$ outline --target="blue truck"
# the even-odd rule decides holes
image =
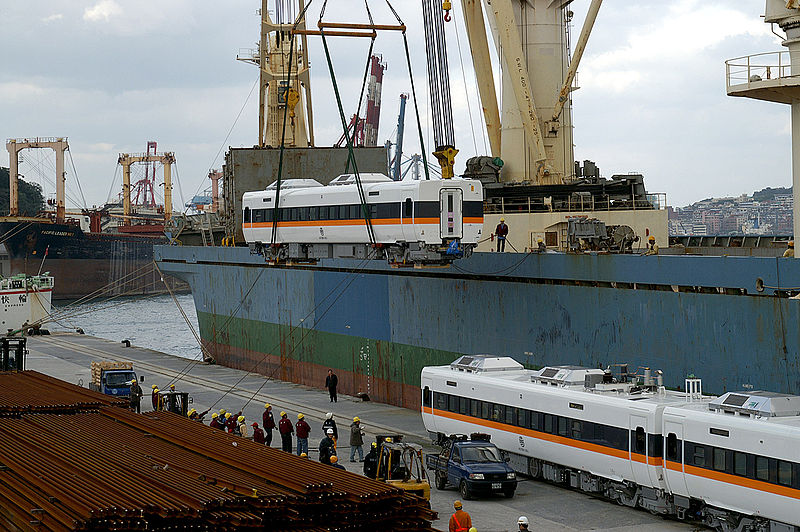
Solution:
[[[133,369],[132,363],[128,362],[107,362],[109,361],[97,362],[93,361],[91,364],[92,379],[89,385],[89,388],[107,395],[111,395],[119,397],[130,397],[130,381],[137,380],[137,376]]]
[[[508,498],[513,498],[517,485],[516,473],[509,465],[497,447],[491,443],[489,435],[483,434],[472,434],[470,438],[465,435],[453,435],[440,438],[439,443],[441,450],[438,454],[426,454],[426,467],[434,472],[435,484],[440,491],[451,485],[459,489],[462,499],[469,499],[476,495],[486,495],[494,493],[501,493]]]

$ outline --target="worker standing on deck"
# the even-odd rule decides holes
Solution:
[[[304,414],[300,413],[298,415],[298,420],[296,424],[297,448],[297,454],[298,456],[304,453],[308,454],[308,439],[311,428],[304,418]]]
[[[363,440],[364,432],[360,424],[360,418],[356,416],[353,418],[353,422],[350,426],[350,462],[355,462],[355,453],[358,452],[359,458],[359,462],[364,462],[363,445]]]
[[[449,523],[449,532],[467,532],[472,525],[471,518],[469,514],[463,510],[462,504],[460,500],[456,500],[453,505],[455,512],[451,516]]]
[[[377,453],[377,442],[372,442],[370,450],[365,457],[363,463],[364,463],[363,470],[365,476],[373,479],[376,477],[377,473],[378,456]]]
[[[329,428],[325,432],[326,436],[321,441],[319,445],[319,462],[329,464],[330,462],[330,458],[336,454],[335,443],[333,439],[333,430]]]
[[[496,227],[495,231],[495,235],[497,238],[497,252],[504,252],[507,237],[509,229],[505,222],[504,218],[500,218],[500,223]]]
[[[282,450],[289,453],[292,453],[292,436],[294,432],[294,428],[285,411],[280,412],[281,419],[278,424],[278,427],[282,442]]]
[[[159,395],[159,390],[156,384],[152,385],[152,391],[151,395],[153,411],[157,411],[158,409]]]
[[[529,529],[529,521],[527,517],[525,516],[520,516],[518,520],[518,523],[519,531],[528,531]]]
[[[140,404],[143,393],[141,388],[135,378],[130,381],[130,406],[131,410],[141,414],[141,408]]]
[[[271,446],[272,440],[273,430],[277,427],[272,413],[272,406],[267,402],[264,406],[265,410],[262,416],[263,425],[265,432],[265,446]]]
[[[659,251],[659,248],[656,243],[655,237],[651,234],[648,238],[648,246],[645,255],[658,255]]]
[[[216,411],[212,414],[212,418],[210,423],[209,426],[214,429],[223,429],[223,427],[218,420],[219,415]]]
[[[252,422],[253,434],[253,440],[255,443],[264,444],[265,442],[265,434],[263,430],[259,426],[257,422]]]
[[[248,432],[247,425],[245,421],[245,417],[241,414],[237,419],[238,426],[236,430],[239,435],[245,438],[249,437],[248,436]]]
[[[331,465],[336,468],[344,470],[345,469],[342,465],[338,463],[338,456],[334,455],[330,457],[330,465]]]
[[[337,402],[337,394],[338,378],[334,372],[329,368],[325,383],[325,387],[328,389],[330,397],[330,402]]]
[[[787,250],[784,252],[783,257],[789,257],[793,258],[794,256],[794,244],[793,240],[789,240]]]
[[[327,434],[327,429],[333,429],[333,440],[335,445],[338,440],[338,431],[334,417],[333,413],[326,413],[326,418],[322,425],[322,429],[323,433]]]

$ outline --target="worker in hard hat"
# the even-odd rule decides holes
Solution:
[[[263,445],[265,442],[265,435],[263,430],[259,426],[257,422],[253,422],[251,426],[253,434],[253,441]]]
[[[308,458],[308,457],[307,453],[304,452],[299,455],[302,458]]]
[[[472,525],[471,518],[469,514],[463,510],[463,506],[461,500],[455,500],[453,506],[455,511],[451,516],[449,522],[449,532],[467,532]]]
[[[233,414],[229,412],[226,412],[225,417],[225,428],[228,433],[235,433],[238,426],[238,418],[242,415],[242,411],[237,412],[239,413]]]
[[[308,454],[308,439],[311,428],[304,418],[304,414],[300,413],[297,415],[298,419],[295,425],[297,440],[297,454],[298,456],[304,453]]]
[[[358,453],[359,457],[359,462],[363,462],[364,458],[363,447],[363,438],[365,433],[362,427],[361,428],[360,417],[356,416],[350,426],[350,462],[355,462],[355,454]]]
[[[237,425],[235,433],[245,438],[249,437],[247,425],[244,416],[240,415],[237,419]]]
[[[518,519],[517,524],[518,522],[519,531],[525,531],[529,530],[529,521],[527,517],[525,516],[520,516]]]
[[[644,255],[658,255],[659,251],[659,248],[653,235],[650,235],[648,238],[647,250]]]
[[[783,255],[783,257],[789,257],[793,258],[794,256],[794,240],[789,240],[787,248]]]
[[[495,235],[497,239],[497,252],[504,252],[505,248],[506,240],[508,233],[509,229],[505,222],[505,218],[501,217],[500,221],[495,229]]]
[[[332,456],[336,455],[336,450],[335,446],[333,429],[329,428],[325,430],[325,437],[320,441],[319,448],[319,462],[329,464]]]
[[[141,407],[140,403],[143,392],[136,379],[132,379],[130,382],[130,394],[129,398],[130,402],[130,409],[138,413],[141,413]]]
[[[375,478],[377,473],[378,456],[377,451],[377,442],[372,442],[370,450],[365,457],[363,463],[364,463],[363,470],[365,476],[369,478]]]
[[[198,411],[194,408],[193,408],[188,412],[187,417],[190,419],[194,421],[198,421],[202,422],[203,418],[208,414],[209,410],[207,410],[201,413],[197,412]]]
[[[273,430],[277,427],[273,416],[271,404],[267,403],[264,406],[265,409],[262,415],[263,426],[265,433],[265,445],[270,447],[272,442]]]
[[[151,397],[153,410],[155,411],[159,410],[159,390],[157,386],[158,385],[153,384],[152,387]]]
[[[345,469],[342,465],[338,463],[338,456],[334,455],[330,457],[330,461],[329,462],[333,467],[344,470]]]
[[[478,532],[477,528],[475,527],[471,527],[469,530],[469,532]]]
[[[292,422],[289,420],[286,412],[282,411],[280,414],[281,419],[279,420],[278,427],[282,443],[282,450],[289,453],[292,453],[292,436],[294,433],[294,428]]]
[[[542,253],[546,252],[547,248],[543,241],[542,237],[538,237],[537,240],[537,252]]]
[[[219,415],[217,412],[213,412],[215,413],[212,413],[212,417],[211,421],[209,425],[211,428],[223,430],[223,426],[219,421]]]
[[[334,417],[333,413],[326,413],[326,418],[322,425],[322,429],[323,433],[327,434],[327,429],[333,429],[333,440],[335,444],[338,439],[338,431]]]

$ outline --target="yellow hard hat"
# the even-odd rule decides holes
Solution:
[[[651,234],[648,238],[649,241],[654,241],[655,239],[656,238],[652,235]]]
[[[478,532],[476,528],[475,527],[471,527],[468,532]]]
[[[266,409],[271,408],[271,404],[267,403],[265,403],[264,408]]]
[[[136,384],[137,380],[136,382],[136,379],[132,379],[130,382],[130,384]]]
[[[154,392],[159,392],[159,389],[158,388],[154,388]]]
[[[537,242],[541,242],[544,240],[540,237],[538,237],[537,240]]]
[[[226,412],[227,411],[223,408],[224,409],[220,409],[219,413],[220,415],[224,415]]]
[[[504,222],[505,221],[504,217],[501,217],[500,222]]]
[[[189,410],[190,415],[191,413],[195,413],[197,411],[195,410],[197,409],[193,408]]]
[[[794,242],[795,241],[791,240],[788,243],[789,248],[794,246]]]
[[[300,457],[307,457],[307,453],[303,452],[300,455]]]
[[[462,503],[460,500],[456,500],[453,504],[454,508],[457,509],[457,510],[462,508]]]
[[[371,448],[377,448],[377,444],[376,442],[372,442],[371,446],[373,447]]]
[[[285,411],[281,411],[283,412],[280,412],[280,416],[283,417],[287,415]]]
[[[386,437],[384,441],[387,443],[392,443],[392,438],[390,437]]]
[[[360,418],[357,416],[353,418],[353,422],[355,423],[356,422],[360,422]]]
[[[228,412],[228,413],[225,414],[225,418],[227,419],[231,417],[232,415],[232,414]]]
[[[335,455],[334,455],[330,457],[330,462],[332,463],[336,463],[338,461],[338,457]]]
[[[298,420],[300,420],[304,418],[304,414],[300,413],[297,416]]]
[[[219,414],[215,412],[214,414],[213,412],[211,417],[213,418],[217,418]]]
[[[152,384],[152,389],[157,390],[158,388],[157,389],[157,385],[154,384],[153,386]]]
[[[244,416],[239,416],[237,420],[238,420],[239,423],[244,422],[245,418]]]
[[[175,384],[170,384],[170,389],[174,389],[173,390],[175,389]]]

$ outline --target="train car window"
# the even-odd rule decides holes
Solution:
[[[769,482],[773,483],[777,483],[778,471],[778,460],[770,458],[769,461]]]
[[[530,428],[537,431],[541,430],[542,424],[542,414],[537,412],[532,411],[530,414]]]
[[[513,407],[507,406],[505,410],[505,415],[504,422],[509,425],[514,425],[516,421],[517,417],[516,411],[517,409]]]
[[[471,399],[470,402],[470,416],[475,417],[480,417],[480,401],[475,399]]]
[[[727,469],[726,458],[726,450],[714,447],[713,450],[713,469],[720,471],[724,471]]]
[[[794,479],[793,482],[793,487],[796,489],[800,489],[800,464],[794,462],[793,467],[793,475]]]
[[[322,207],[318,207],[318,219],[321,220],[327,220],[328,218],[328,208],[324,206]]]
[[[529,411],[525,409],[517,409],[517,415],[518,417],[516,425],[520,427],[527,428],[529,427]]]
[[[604,431],[606,436],[606,440],[609,446],[616,449],[626,451],[629,449],[629,431],[626,429],[609,426],[605,426]]]
[[[489,402],[483,401],[481,403],[481,412],[480,417],[485,420],[489,420],[491,417],[491,405]]]
[[[655,435],[650,434],[648,437],[648,456],[655,457],[663,457],[663,436],[659,434]]]
[[[338,206],[330,206],[329,209],[329,219],[332,220],[336,220],[338,217]]]
[[[558,433],[560,436],[569,437],[568,428],[568,419],[563,417],[558,416]]]
[[[678,441],[675,433],[669,433],[667,437],[666,453],[668,460],[679,461],[678,456]]]
[[[299,215],[298,208],[292,208],[290,209],[291,221],[297,221]]]
[[[572,420],[571,425],[571,436],[573,439],[580,440],[582,439],[582,422],[578,420]]]
[[[779,460],[778,463],[778,483],[783,485],[790,486],[792,485],[792,463]]]
[[[423,395],[422,399],[423,403],[423,406],[427,407],[431,407],[432,405],[431,395],[431,391],[429,387],[425,386],[423,390]]]
[[[349,208],[349,219],[359,219],[363,217],[360,210],[360,205],[350,205]]]
[[[549,414],[545,414],[544,417],[544,431],[551,434],[554,432],[553,427],[553,416]]]
[[[640,426],[635,429],[634,452],[641,454],[645,454],[646,448],[646,434],[644,428]]]
[[[469,399],[464,397],[460,397],[460,402],[459,413],[463,415],[467,415],[469,412]]]
[[[264,211],[264,209],[254,209],[252,214],[254,223],[259,223],[263,221],[264,215],[263,217]]]
[[[411,218],[413,215],[413,202],[411,198],[407,198],[404,202],[404,212],[403,216],[406,218]]]
[[[244,222],[248,223],[251,222],[251,211],[250,207],[245,207],[244,212]]]
[[[755,475],[757,479],[765,481],[769,481],[769,461],[766,457],[760,456],[755,456]]]
[[[502,405],[494,404],[493,403],[491,411],[491,421],[502,422],[504,417],[504,410]]]
[[[348,206],[344,205],[340,205],[342,206],[339,206],[339,214],[338,218],[341,220],[345,220],[348,219]]]
[[[458,411],[459,402],[459,398],[457,396],[451,395],[449,397],[449,405],[448,409],[450,412],[457,413]]]
[[[705,467],[706,463],[705,447],[701,445],[696,445],[695,443],[694,447],[693,458],[693,465],[700,467]]]
[[[738,452],[734,452],[734,474],[742,476],[747,476],[747,455],[744,453],[736,451]]]
[[[447,411],[448,398],[448,394],[442,393],[435,393],[436,408],[443,411]]]
[[[448,194],[447,197],[447,208],[448,212],[452,212],[454,210],[453,205],[453,194]]]
[[[272,209],[265,209],[263,212],[262,220],[263,222],[272,223],[273,221],[273,216],[276,210]]]

